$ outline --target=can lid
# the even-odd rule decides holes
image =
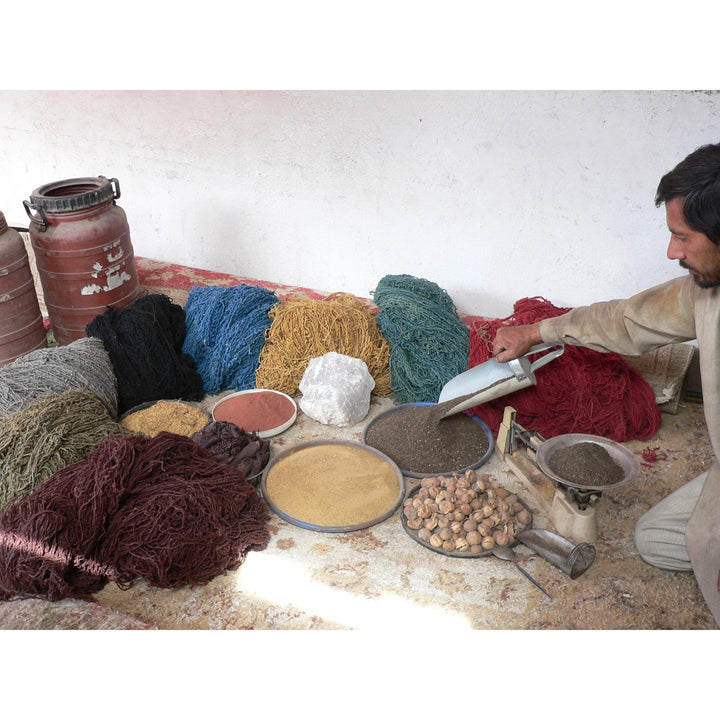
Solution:
[[[96,206],[116,197],[112,182],[102,175],[95,178],[91,177],[67,179],[46,184],[34,190],[30,197],[32,203],[51,213],[69,212],[86,209]]]

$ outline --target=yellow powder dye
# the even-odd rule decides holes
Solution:
[[[121,420],[120,424],[130,430],[152,437],[163,431],[171,432],[180,435],[191,436],[196,432],[200,430],[209,422],[207,414],[200,408],[181,401],[171,401],[161,400],[148,407],[130,414]]]
[[[349,527],[372,521],[389,512],[399,499],[402,490],[399,479],[391,465],[361,446],[329,443],[301,448],[276,461],[269,471],[265,483],[268,497],[275,507],[288,516],[302,522],[323,527]]]

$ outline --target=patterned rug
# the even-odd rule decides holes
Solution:
[[[631,442],[626,446],[642,459],[640,476],[632,483],[603,494],[596,511],[601,532],[594,564],[575,581],[522,546],[517,547],[518,560],[554,597],[549,601],[510,564],[493,558],[457,559],[431,552],[407,537],[397,513],[382,523],[362,531],[344,534],[316,533],[291,524],[274,515],[270,521],[271,541],[266,551],[251,553],[239,570],[220,576],[204,586],[163,590],[140,583],[127,591],[110,584],[95,596],[95,603],[70,600],[54,603],[31,599],[0,603],[0,629],[418,629],[433,633],[471,629],[715,629],[692,574],[662,571],[643,562],[633,546],[633,528],[639,516],[660,499],[707,468],[712,453],[700,404],[680,402],[675,414],[663,414],[663,426],[651,443]],[[162,292],[181,305],[194,285],[253,283],[273,290],[281,300],[291,295],[320,300],[324,295],[306,288],[280,285],[139,258],[136,265],[145,292]],[[326,438],[360,441],[367,421],[392,406],[392,399],[374,397],[368,418],[347,429],[318,424],[300,412],[295,426],[271,440],[273,455],[299,443]],[[523,492],[516,479],[495,452],[486,469],[500,482],[520,494],[536,512],[536,527],[548,527],[548,521]],[[209,410],[218,398],[207,397],[202,404]]]
[[[53,602],[37,599],[24,599],[0,603],[0,628],[10,630],[136,630],[158,629],[153,623],[148,623],[99,603],[70,599]]]

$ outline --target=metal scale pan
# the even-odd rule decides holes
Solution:
[[[561,486],[576,488],[580,490],[601,492],[609,488],[616,488],[633,480],[640,473],[640,463],[633,453],[623,446],[613,441],[600,436],[576,433],[560,435],[542,442],[536,450],[536,461],[541,470]],[[593,443],[604,448],[616,464],[623,469],[623,478],[615,483],[605,483],[599,482],[592,485],[582,485],[565,478],[559,476],[550,469],[549,462],[553,455],[558,451],[583,443]]]
[[[597,502],[605,490],[616,488],[633,480],[640,473],[640,465],[633,453],[623,446],[613,441],[600,436],[581,434],[564,434],[544,441],[536,447],[535,461],[538,467],[556,487],[549,513],[551,521],[560,534],[569,536],[578,542],[594,542],[599,534],[596,517],[592,504]],[[550,460],[558,450],[580,444],[581,443],[594,443],[604,448],[614,462],[622,468],[624,477],[616,483],[602,483],[599,477],[597,483],[590,485],[577,483],[557,475],[549,466]]]
[[[640,473],[640,465],[633,453],[618,443],[600,436],[575,433],[560,435],[547,440],[535,431],[525,429],[516,422],[516,410],[511,406],[506,406],[502,423],[498,432],[497,448],[504,462],[534,496],[543,511],[547,513],[557,532],[579,543],[594,543],[599,533],[593,505],[606,489],[615,488],[632,480]],[[551,458],[557,450],[584,442],[591,442],[602,446],[623,471],[623,478],[618,482],[602,484],[603,477],[592,485],[580,484],[559,476],[548,466]]]

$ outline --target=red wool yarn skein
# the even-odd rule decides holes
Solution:
[[[594,434],[620,442],[636,439],[645,440],[651,438],[661,426],[662,418],[653,390],[643,377],[618,354],[598,352],[584,347],[566,345],[564,353],[536,373],[537,384],[470,409],[470,413],[483,420],[495,434],[499,430],[507,404],[517,410],[516,421],[523,427],[534,430],[547,439],[561,434],[576,433]],[[500,327],[531,324],[543,319],[567,313],[571,308],[557,308],[543,297],[518,299],[511,317],[474,324],[470,329],[470,356],[468,368],[491,359],[493,338]]]

